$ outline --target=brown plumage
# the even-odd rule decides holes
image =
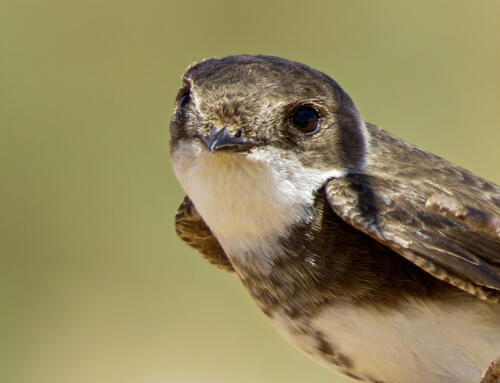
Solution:
[[[370,140],[369,155],[378,157],[361,171],[354,170],[348,176],[330,181],[326,188],[326,196],[334,211],[347,222],[416,264],[436,277],[453,284],[481,298],[497,301],[500,288],[500,241],[453,219],[447,219],[441,214],[427,210],[425,206],[426,200],[436,192],[441,192],[454,197],[462,203],[494,216],[500,216],[500,188],[493,184],[439,157],[406,143],[373,125],[367,124]],[[176,228],[179,236],[216,265],[228,270],[232,270],[231,264],[219,244],[192,205],[187,197],[176,214]],[[356,143],[358,132],[349,127],[345,141],[351,145],[344,155],[350,165],[365,155],[358,144],[353,148],[352,142]],[[195,66],[187,73],[203,70],[215,76],[209,61],[202,66]],[[235,61],[245,61],[244,56],[225,59]],[[214,80],[203,76],[198,75],[203,81]],[[318,88],[308,85],[313,89],[307,91],[318,92]],[[288,91],[294,91],[293,83],[289,87]],[[237,107],[228,113],[237,113]],[[406,247],[400,242],[408,242]],[[352,107],[349,101],[346,108]]]

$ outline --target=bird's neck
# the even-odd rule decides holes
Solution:
[[[314,305],[326,300],[376,300],[380,297],[390,299],[403,293],[427,294],[427,286],[434,286],[437,282],[418,268],[340,219],[330,208],[324,194],[323,185],[335,173],[315,172],[278,156],[272,164],[266,159],[227,153],[201,152],[185,166],[179,159],[175,166],[177,175],[183,187],[249,289],[258,301],[268,297],[270,301],[293,302],[297,309]],[[304,291],[304,302],[294,295],[298,291]],[[310,289],[317,289],[319,295],[310,294]],[[311,301],[310,296],[316,297],[318,301]],[[180,159],[187,157],[176,155]]]

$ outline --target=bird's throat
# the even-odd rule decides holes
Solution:
[[[239,248],[249,249],[263,242],[284,236],[297,224],[310,222],[311,218],[311,208],[315,194],[333,172],[322,172],[307,168],[292,159],[280,157],[279,152],[253,152],[249,154],[219,152],[214,153],[200,150],[194,155],[192,145],[179,146],[173,155],[176,174],[182,186],[193,202],[199,213],[226,250],[230,251]]]

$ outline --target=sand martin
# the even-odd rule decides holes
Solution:
[[[184,75],[171,122],[171,155],[174,172],[187,195],[176,214],[176,233],[214,265],[236,273],[276,329],[294,345],[328,367],[360,381],[392,383],[473,383],[500,352],[500,188],[437,156],[420,149],[365,121],[347,93],[332,78],[303,64],[275,57],[240,55],[208,60],[190,66]]]

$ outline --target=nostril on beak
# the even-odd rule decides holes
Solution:
[[[212,125],[210,129],[209,136],[213,136],[214,135],[218,132],[218,128],[214,125]]]
[[[234,133],[234,137],[237,138],[241,138],[242,136],[242,129],[237,129]]]

